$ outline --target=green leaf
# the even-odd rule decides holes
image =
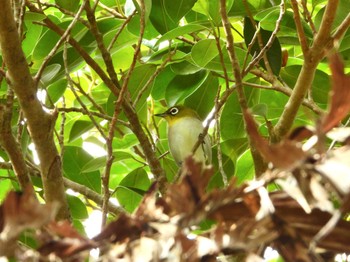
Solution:
[[[41,80],[42,84],[45,86],[47,86],[58,73],[60,71],[61,67],[61,65],[59,64],[51,64],[45,68],[42,75]]]
[[[194,4],[195,4],[196,0],[178,1],[154,0],[152,2],[152,7],[150,17],[150,19],[154,27],[162,34],[163,34],[177,27],[180,20],[186,13],[190,11]]]
[[[216,171],[209,182],[207,189],[219,188],[224,186],[223,179],[223,174],[220,172],[219,167],[217,155],[217,147],[216,147],[214,148],[213,149],[213,162],[214,170]],[[236,160],[235,157],[235,153],[230,156],[226,155],[227,154],[222,153],[222,166],[228,181],[232,178],[235,172],[235,164]]]
[[[27,29],[25,33],[25,38],[23,39],[22,46],[23,51],[28,59],[32,54],[35,47],[41,35],[43,29],[42,26],[36,25],[38,24],[34,24],[26,19],[30,19],[27,17],[28,13],[29,12],[26,12],[25,17],[26,24]],[[40,17],[38,17],[39,22],[40,21]]]
[[[164,98],[166,89],[170,82],[175,78],[176,74],[172,71],[170,66],[168,66],[162,71],[161,71],[155,79],[152,89],[151,94],[154,100],[159,100]]]
[[[156,66],[151,64],[146,64],[135,67],[130,77],[128,84],[128,88],[131,94],[132,101],[136,101],[136,99],[139,95],[142,90],[141,95],[135,107],[136,110],[141,120],[145,121],[147,118],[147,99],[151,91],[152,86],[150,83],[146,89],[144,89],[145,85],[155,72],[156,70]]]
[[[55,0],[56,4],[64,9],[68,10],[72,12],[76,11],[80,5],[79,2],[79,0]]]
[[[267,117],[268,108],[266,104],[258,104],[254,106],[251,109],[251,110],[253,114],[254,115],[258,115],[263,117]]]
[[[200,41],[193,46],[191,54],[193,60],[198,66],[203,67],[204,67],[212,60],[218,55],[218,50],[216,44],[216,40],[212,39],[206,39]]]
[[[122,49],[116,48],[112,49],[112,58],[116,73],[117,72],[124,71],[128,70],[132,62],[134,54],[134,50],[132,46],[126,46],[128,47],[120,48]],[[97,58],[99,59],[99,63],[101,66],[104,65],[104,62],[101,55]]]
[[[69,142],[71,142],[78,138],[79,138],[85,133],[94,127],[94,124],[90,121],[80,120],[76,120],[78,121],[75,121],[70,132],[69,138]]]
[[[282,54],[281,47],[279,41],[276,36],[271,46],[266,53],[267,58],[273,73],[278,76],[281,68],[282,62]],[[244,38],[247,48],[251,43],[255,34],[256,30],[253,25],[250,19],[247,16],[244,21]],[[260,31],[261,37],[264,45],[267,44],[273,32],[265,30],[261,28]],[[250,50],[250,54],[253,55],[258,54],[261,50],[256,39]],[[260,66],[266,69],[264,61],[260,59]]]
[[[116,188],[116,196],[118,200],[118,201],[123,208],[130,213],[132,213],[136,208],[138,206],[142,199],[142,195],[129,188],[120,186]]]
[[[45,58],[54,47],[60,38],[56,33],[50,30],[46,30],[40,38],[35,47],[33,51],[32,57],[34,64],[35,68],[38,68],[42,65],[40,64],[35,65],[35,61],[40,61]]]
[[[250,150],[248,150],[238,158],[236,172],[237,184],[239,185],[247,181],[252,180],[255,176],[254,162],[253,161]]]
[[[330,89],[330,79],[328,75],[322,71],[320,70],[316,70],[314,79],[312,85],[312,96],[315,102],[317,102],[319,106],[323,107],[325,109],[328,102],[328,96]],[[283,68],[285,69],[281,71],[281,75],[284,81],[292,88],[295,86],[297,79],[301,69],[301,65],[292,65],[294,66],[290,66]]]
[[[49,99],[54,103],[55,103],[63,96],[65,91],[67,87],[67,80],[65,79],[61,79],[59,80],[54,82],[47,87],[47,96],[48,96],[45,103],[48,104],[49,104]]]
[[[202,119],[205,119],[213,109],[215,97],[218,91],[219,86],[219,82],[217,77],[216,77],[211,74],[210,73],[203,83],[195,92],[185,99],[185,100],[184,104],[194,109],[199,115]]]
[[[136,169],[127,175],[120,183],[116,190],[116,194],[119,202],[128,212],[133,212],[140,202],[142,198],[143,193],[148,190],[151,184],[147,174],[144,169]]]
[[[274,8],[267,9],[260,12],[254,16],[254,19],[260,21],[260,25],[264,30],[272,32],[276,26],[276,21],[278,20],[280,13],[279,7],[272,7]],[[286,11],[280,23],[279,31],[278,32],[278,36],[297,36],[297,30],[295,25],[294,16],[293,12],[289,11]],[[312,39],[313,35],[312,31],[308,24],[302,19],[302,24],[305,35],[310,39]]]
[[[235,139],[239,138],[246,137],[246,135],[243,118],[242,119],[242,114],[237,95],[237,93],[233,93],[229,98],[226,103],[223,109],[220,119],[221,132],[221,136],[223,140]],[[244,89],[249,108],[250,107],[258,103],[260,99],[260,90],[251,88],[249,86]]]
[[[4,199],[7,195],[8,192],[12,189],[11,180],[9,179],[0,179],[0,202],[2,203]],[[3,171],[2,169],[1,171]],[[7,177],[7,174],[6,175]]]
[[[64,151],[63,160],[63,168],[65,176],[70,179],[78,183],[86,186],[90,188],[99,193],[100,193],[101,189],[101,184],[100,173],[96,171],[94,172],[86,172],[88,173],[83,172],[83,167],[94,158],[86,152],[82,147],[72,146],[66,146]]]
[[[128,149],[134,146],[139,144],[139,142],[135,134],[131,133],[130,134],[126,134],[124,135],[119,139],[114,139],[113,142],[113,149],[117,150],[124,149]]]
[[[106,156],[104,156],[100,157],[94,158],[85,164],[82,168],[82,172],[92,172],[94,171],[103,169],[106,165],[106,160],[107,162]],[[121,151],[118,151],[113,153],[114,157],[114,161],[112,162],[122,161],[126,159],[131,159],[132,157],[133,156],[129,153]]]
[[[258,0],[260,1],[252,0],[247,0],[246,3],[248,7],[249,12],[253,15],[260,11],[265,9],[271,7],[271,2],[268,0]],[[247,8],[242,0],[234,0],[232,7],[229,12],[229,16],[247,16]]]
[[[166,33],[161,37],[158,40],[155,45],[156,46],[157,46],[162,42],[166,41],[167,40],[171,40],[176,39],[176,37],[182,36],[186,34],[188,34],[199,31],[208,29],[204,26],[196,24],[186,24],[188,25],[181,26],[174,29]]]
[[[147,173],[144,169],[138,168],[127,175],[120,183],[121,186],[123,186],[134,189],[139,189],[143,191],[147,191],[149,188],[151,184],[150,180]]]
[[[174,63],[170,65],[171,70],[176,74],[179,75],[186,75],[193,74],[203,69],[185,60],[178,63]]]
[[[178,103],[193,93],[203,82],[206,79],[207,75],[206,71],[202,70],[194,74],[189,75],[185,75],[175,76],[169,84],[166,89],[165,96],[167,103],[170,106],[174,105]]]
[[[70,195],[67,195],[67,199],[71,213],[72,217],[75,219],[85,219],[88,217],[88,213],[86,207],[86,206],[78,197]]]
[[[133,35],[138,37],[140,34],[140,16],[138,13],[134,15],[130,21],[127,26],[128,31],[133,34]],[[154,27],[150,20],[146,20],[146,22],[144,32],[144,38],[147,39],[152,39],[156,38],[159,34],[159,33]]]

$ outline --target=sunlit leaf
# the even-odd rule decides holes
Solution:
[[[78,197],[70,195],[68,195],[67,198],[70,209],[72,213],[72,217],[75,219],[85,219],[88,217],[88,213],[86,207],[86,206]]]
[[[90,121],[81,120],[77,120],[73,125],[73,126],[70,132],[69,141],[71,142],[78,138],[82,135],[88,131],[92,128],[93,128],[94,124]]]

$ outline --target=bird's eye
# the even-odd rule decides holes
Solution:
[[[170,109],[170,113],[171,115],[175,115],[179,112],[178,108],[174,107]]]

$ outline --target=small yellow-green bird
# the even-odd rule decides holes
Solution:
[[[170,151],[176,162],[180,166],[186,157],[192,154],[192,150],[194,146],[198,140],[204,129],[203,124],[201,120],[196,111],[190,108],[181,105],[177,105],[170,108],[166,112],[159,114],[154,115],[156,116],[163,117],[167,121],[168,127],[168,142]],[[202,145],[199,146],[194,155],[194,157],[196,160],[206,164],[211,164],[212,159],[212,155],[210,138],[207,134],[203,141]]]

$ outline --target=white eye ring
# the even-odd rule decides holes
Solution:
[[[174,107],[172,108],[171,108],[169,112],[170,112],[170,114],[174,116],[175,115],[179,112],[178,108]]]

